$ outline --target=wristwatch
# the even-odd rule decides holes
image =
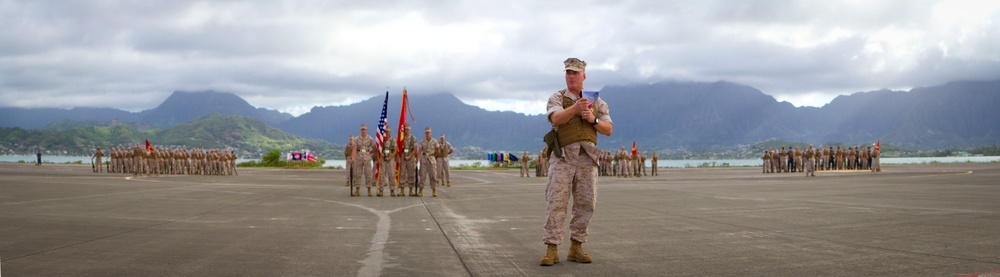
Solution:
[[[600,121],[599,118],[595,118],[595,120],[593,124],[595,125],[599,124]]]

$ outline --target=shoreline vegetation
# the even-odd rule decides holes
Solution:
[[[270,168],[293,169],[320,169],[341,170],[345,168],[338,166],[321,166],[326,161],[319,158],[319,162],[305,162],[277,160],[278,161],[260,161],[254,160],[238,163],[236,167],[245,168]],[[735,165],[725,162],[715,162],[713,161],[694,164],[686,163],[682,166],[659,166],[658,168],[670,169],[687,168],[759,168],[761,165]],[[520,170],[519,164],[513,163],[507,166],[501,165],[495,165],[487,166],[480,162],[475,162],[472,164],[460,164],[450,168],[454,170]],[[1000,163],[1000,157],[996,158],[998,159],[986,161],[959,160],[947,162],[937,161],[927,161],[904,163],[882,163],[889,165],[922,165],[976,163]],[[80,160],[61,162],[42,161],[42,164],[73,165],[85,165],[84,161]],[[0,161],[0,163],[32,164],[36,161],[17,160],[19,161]],[[536,167],[533,161],[529,167],[533,169]],[[109,162],[105,161],[101,164],[106,164]]]

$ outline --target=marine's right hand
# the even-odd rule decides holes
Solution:
[[[579,113],[584,111],[588,111],[590,108],[591,103],[590,102],[587,98],[583,97],[582,97],[576,101],[574,105],[574,109],[576,109],[576,112]]]

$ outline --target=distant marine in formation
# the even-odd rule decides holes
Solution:
[[[762,173],[775,173],[804,172],[806,176],[815,177],[815,171],[844,170],[869,170],[873,172],[881,172],[880,161],[880,142],[877,142],[874,147],[862,147],[858,146],[843,148],[839,145],[829,147],[825,145],[816,150],[811,143],[805,150],[801,150],[798,146],[778,149],[768,148],[762,155],[763,164]]]
[[[236,164],[237,156],[233,150],[194,148],[188,150],[184,147],[166,147],[149,145],[143,146],[138,143],[132,148],[124,146],[113,147],[109,154],[110,159],[107,164],[109,173],[131,174],[135,176],[145,175],[149,176],[168,175],[238,175]],[[93,172],[101,172],[102,157],[106,154],[98,147],[93,156],[98,164]]]

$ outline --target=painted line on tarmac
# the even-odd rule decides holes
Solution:
[[[944,172],[936,174],[925,175],[907,176],[909,178],[917,178],[932,177],[939,176],[954,175],[959,174],[966,175],[970,175],[974,173],[973,171],[966,171],[964,172]]]
[[[293,198],[339,204],[359,208],[376,215],[378,219],[374,236],[371,241],[371,245],[366,257],[361,261],[362,267],[356,276],[382,276],[381,272],[385,261],[384,253],[385,245],[389,239],[389,233],[391,226],[391,219],[390,214],[407,209],[426,205],[421,197],[421,203],[389,210],[379,210],[359,204],[347,203],[333,200],[303,197],[293,197]]]

